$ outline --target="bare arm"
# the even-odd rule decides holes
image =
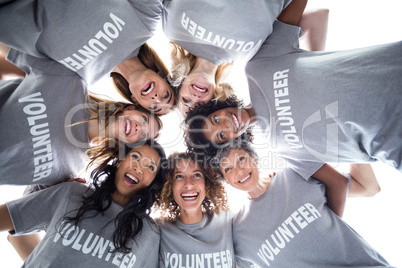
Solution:
[[[14,227],[7,207],[4,203],[3,205],[0,205],[0,231],[10,231],[14,230]]]
[[[320,169],[313,174],[314,178],[324,183],[326,186],[327,203],[330,208],[340,217],[342,217],[344,211],[345,203],[347,197],[347,193],[349,185],[349,179],[326,163]]]
[[[280,14],[277,19],[282,22],[285,23],[292,25],[298,26],[302,17],[302,15],[304,11],[307,4],[307,0],[293,0]]]
[[[350,173],[352,177],[351,187],[349,193],[348,197],[370,197],[376,195],[381,190],[374,172],[370,164],[350,164]]]
[[[4,80],[7,77],[25,77],[25,72],[13,64],[6,60],[6,58],[5,58],[8,53],[9,49],[10,48],[2,43],[0,43],[0,80]]]
[[[315,9],[313,10],[306,10],[303,14],[298,26],[302,27],[303,35],[300,39],[300,47],[306,50],[313,51],[321,51],[325,50],[327,36],[329,13],[329,9]]]

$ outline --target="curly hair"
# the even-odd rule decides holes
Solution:
[[[156,142],[148,142],[145,144],[155,149],[160,157],[160,168],[151,184],[147,187],[135,192],[128,203],[117,216],[114,220],[116,228],[113,234],[113,241],[115,248],[112,252],[118,252],[127,253],[131,251],[129,244],[130,240],[134,240],[141,233],[143,226],[143,220],[153,220],[150,218],[151,208],[156,202],[164,183],[164,170],[166,158],[163,148]],[[70,223],[77,225],[84,219],[94,217],[99,214],[103,214],[112,205],[112,193],[116,190],[115,181],[115,176],[117,169],[117,164],[119,159],[117,155],[110,163],[106,161],[102,168],[98,168],[92,171],[91,176],[92,181],[91,183],[95,190],[90,196],[83,196],[82,204],[75,216],[71,217],[65,216],[63,224]],[[131,151],[131,147],[125,146],[125,153],[127,154]]]
[[[206,139],[202,130],[206,120],[207,116],[216,111],[227,108],[244,108],[244,103],[235,96],[231,96],[224,101],[211,101],[205,104],[200,104],[189,110],[189,111],[184,121],[184,137],[188,152],[204,154],[207,158],[214,157],[217,151],[222,145],[216,146],[218,145]],[[240,137],[249,141],[253,141],[253,136],[251,130],[251,126]]]
[[[138,58],[144,66],[152,70],[156,73],[161,75],[168,83],[171,88],[172,88],[174,100],[171,110],[177,105],[178,99],[178,89],[170,84],[168,80],[169,70],[158,55],[155,50],[145,43],[146,44],[142,45],[139,51]],[[112,72],[110,75],[113,83],[115,87],[119,94],[129,102],[135,104],[139,106],[138,102],[134,102],[131,98],[132,94],[129,88],[129,84],[127,80],[120,74],[116,72]]]
[[[253,158],[258,161],[258,156],[256,152],[252,147],[252,143],[248,140],[243,139],[240,137],[225,143],[225,145],[217,150],[216,154],[210,161],[210,166],[214,168],[217,173],[219,178],[223,181],[225,180],[223,175],[220,169],[220,165],[223,159],[227,157],[229,157],[228,156],[232,150],[243,150]]]
[[[170,69],[171,69],[168,79],[171,85],[178,88],[178,93],[179,93],[183,80],[187,77],[195,65],[197,57],[174,43],[170,42],[172,46],[171,56],[171,60],[172,64]],[[223,63],[218,66],[215,76],[216,87],[213,96],[213,100],[224,100],[230,96],[234,95],[234,91],[231,85],[227,83],[223,82],[225,75],[229,72],[232,65],[231,63]]]
[[[178,220],[180,216],[180,208],[173,198],[173,191],[174,175],[177,164],[180,160],[189,160],[198,164],[201,169],[205,179],[205,187],[206,195],[201,205],[203,213],[213,214],[214,213],[219,214],[221,210],[225,211],[229,211],[228,199],[224,187],[220,182],[217,172],[205,162],[203,158],[191,153],[174,153],[168,157],[168,166],[166,170],[166,181],[162,190],[159,201],[159,210],[162,216],[162,219],[170,222],[174,222]]]

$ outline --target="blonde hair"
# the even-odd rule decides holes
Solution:
[[[162,190],[161,195],[159,198],[159,203],[158,207],[161,214],[162,219],[170,222],[174,222],[178,220],[180,216],[180,208],[173,198],[173,184],[175,179],[174,176],[177,164],[181,160],[189,160],[198,164],[201,169],[205,179],[205,189],[206,195],[201,205],[203,213],[213,214],[214,213],[219,214],[221,210],[228,211],[229,209],[228,201],[226,191],[220,181],[220,177],[216,171],[203,160],[197,159],[197,155],[190,153],[174,153],[169,156],[166,171],[166,181]]]
[[[172,63],[170,75],[168,77],[169,82],[175,87],[180,87],[183,81],[188,75],[191,71],[195,65],[197,57],[174,43],[170,42],[172,46],[171,57],[171,61]],[[227,62],[218,66],[217,70],[215,74],[215,81],[216,87],[213,96],[213,100],[217,100],[222,101],[233,95],[234,95],[234,91],[230,84],[223,82],[225,75],[230,71],[232,64]]]

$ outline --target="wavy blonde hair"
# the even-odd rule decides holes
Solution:
[[[166,180],[160,196],[158,208],[162,219],[170,222],[174,222],[178,220],[180,216],[180,208],[173,198],[173,189],[174,175],[177,164],[180,160],[189,160],[198,164],[201,169],[205,179],[205,189],[206,195],[201,205],[203,213],[214,214],[214,213],[219,214],[221,210],[225,211],[229,210],[227,195],[223,185],[221,184],[219,174],[211,167],[210,167],[204,159],[197,159],[197,155],[190,153],[174,153],[169,156],[167,164],[168,164],[166,171]]]
[[[172,62],[170,74],[168,77],[169,82],[175,87],[179,88],[185,78],[186,78],[193,68],[196,62],[197,57],[174,43],[170,42],[172,46],[171,56],[171,62]],[[233,95],[234,91],[231,85],[223,81],[226,74],[230,69],[233,65],[230,63],[224,63],[219,65],[215,74],[215,81],[216,87],[213,96],[213,100],[217,100],[222,101]]]

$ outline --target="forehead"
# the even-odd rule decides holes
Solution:
[[[239,157],[244,156],[249,156],[249,154],[243,149],[231,149],[228,155],[225,157],[221,159],[221,165],[229,164],[232,162],[236,161]]]
[[[156,163],[159,163],[160,157],[157,151],[149,145],[146,144],[132,149],[130,150],[130,154],[136,153],[136,152],[141,154],[142,156],[142,158],[148,159]]]
[[[175,169],[175,172],[181,172],[199,170],[200,168],[199,164],[194,162],[193,160],[189,159],[181,159],[177,161]]]

